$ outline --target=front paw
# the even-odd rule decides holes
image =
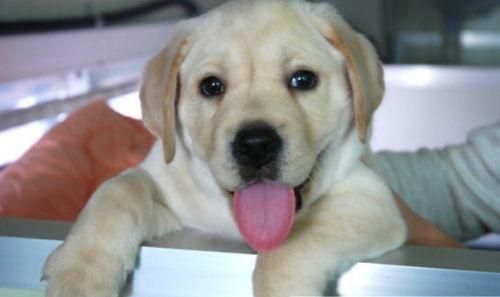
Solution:
[[[79,248],[71,248],[63,244],[54,251],[49,257],[44,265],[43,274],[43,279],[47,281],[47,286],[46,297],[115,297],[119,296],[120,287],[127,275],[114,255],[106,253],[101,250],[89,248],[85,249]]]
[[[323,267],[314,265],[314,261],[304,261],[304,257],[298,258],[289,257],[284,253],[280,253],[281,251],[258,254],[257,263],[253,275],[253,288],[255,297],[277,297],[300,296],[322,296],[323,291],[327,281],[327,273],[325,273]]]

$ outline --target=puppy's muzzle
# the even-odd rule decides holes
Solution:
[[[254,123],[243,127],[237,132],[232,145],[232,155],[240,167],[254,170],[258,170],[276,161],[282,149],[283,144],[281,138],[274,128],[267,124],[263,123]]]

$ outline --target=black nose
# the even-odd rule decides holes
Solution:
[[[276,159],[281,149],[282,141],[280,137],[272,127],[266,124],[253,124],[245,127],[238,131],[235,137],[232,148],[232,152],[235,159],[240,165],[249,166],[256,168],[259,168],[267,164]]]

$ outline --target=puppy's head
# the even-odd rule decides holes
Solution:
[[[279,244],[290,228],[294,213],[300,205],[300,191],[314,180],[328,180],[321,160],[344,147],[352,133],[358,138],[350,146],[360,146],[366,139],[368,123],[383,94],[382,69],[373,48],[365,38],[352,30],[330,5],[275,0],[228,3],[204,16],[182,23],[167,48],[154,57],[147,66],[141,93],[144,120],[154,133],[162,139],[166,161],[171,162],[175,152],[175,131],[177,131],[178,147],[186,150],[192,158],[202,162],[209,170],[218,186],[225,192],[235,196],[235,217],[243,234],[254,227],[248,221],[263,208],[278,208],[269,211],[273,217],[280,217],[276,226],[267,226],[276,232],[259,247],[255,234],[247,235],[257,248],[266,249]],[[304,205],[309,205],[316,198],[304,194]]]

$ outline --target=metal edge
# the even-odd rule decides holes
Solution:
[[[367,263],[416,267],[458,270],[500,273],[500,252],[468,249],[439,248],[416,246],[404,246],[400,248],[373,259],[362,261]],[[230,242],[224,239],[192,230],[172,233],[150,242],[146,242],[143,246],[150,247],[196,250],[252,254],[256,253],[245,245],[237,242]],[[63,240],[71,229],[71,223],[67,222],[47,221],[18,219],[0,218],[0,236],[38,239]]]

